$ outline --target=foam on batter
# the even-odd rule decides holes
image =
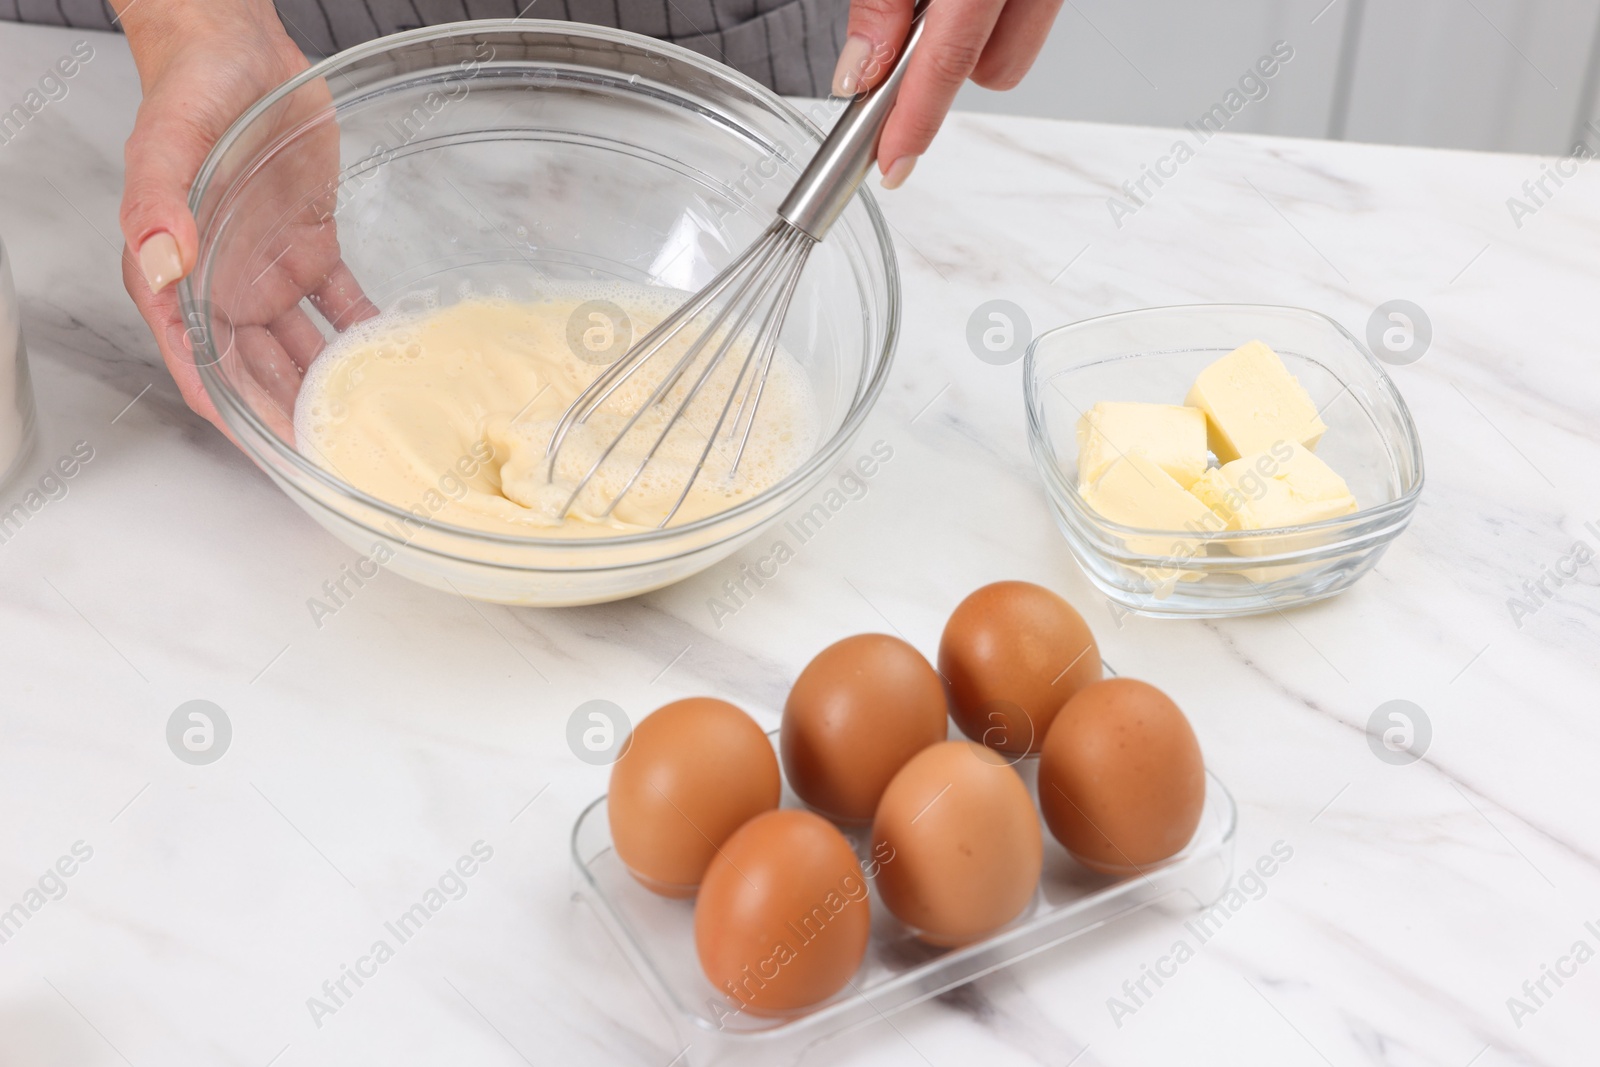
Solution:
[[[435,290],[411,293],[398,307],[337,337],[309,368],[296,402],[295,429],[300,450],[354,487],[409,511],[421,506],[436,521],[494,532],[544,537],[599,537],[657,526],[674,505],[705,451],[704,466],[670,524],[677,525],[711,515],[758,495],[793,471],[814,449],[819,423],[809,381],[792,356],[777,350],[743,454],[730,475],[739,439],[732,432],[738,398],[708,452],[707,440],[734,385],[752,338],[741,334],[630,488],[628,484],[682,399],[706,367],[721,335],[682,371],[662,403],[650,407],[596,471],[567,514],[561,508],[629,418],[671,374],[702,324],[693,324],[618,388],[586,422],[573,426],[559,450],[554,480],[548,479],[546,449],[560,416],[581,391],[607,369],[569,340],[569,323],[584,303],[600,299],[625,311],[636,341],[684,300],[684,293],[615,284],[563,287],[530,302],[463,292],[459,301],[446,304]]]

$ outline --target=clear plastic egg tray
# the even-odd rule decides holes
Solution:
[[[1175,909],[1205,907],[1220,897],[1231,874],[1237,812],[1233,798],[1208,770],[1205,804],[1197,831],[1184,851],[1131,877],[1116,878],[1091,872],[1074,861],[1043,827],[1044,861],[1040,884],[1028,909],[1008,926],[981,941],[956,949],[937,949],[918,940],[871,893],[872,933],[864,961],[848,985],[837,995],[797,1014],[777,1018],[741,1012],[711,985],[698,966],[693,933],[694,900],[669,900],[645,890],[627,871],[612,847],[605,796],[588,805],[575,823],[571,846],[579,876],[576,897],[592,906],[632,966],[673,1022],[680,1052],[673,1067],[733,1067],[792,1064],[814,1046],[1039,953],[1160,901]],[[865,867],[871,827],[841,827]],[[1017,768],[1036,795],[1036,758],[1017,763]],[[785,782],[781,806],[804,807]]]

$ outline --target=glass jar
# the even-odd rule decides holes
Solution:
[[[0,486],[7,484],[27,460],[34,437],[35,407],[21,329],[20,312],[10,268],[10,258],[0,241]]]

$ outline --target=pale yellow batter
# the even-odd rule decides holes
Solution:
[[[531,303],[476,298],[404,318],[385,316],[347,332],[319,356],[307,373],[296,404],[295,427],[300,450],[359,490],[437,521],[487,531],[542,537],[605,537],[657,526],[680,494],[733,387],[740,360],[726,358],[662,444],[643,475],[608,515],[603,514],[654,442],[673,403],[651,409],[602,467],[567,515],[560,508],[607,444],[682,355],[688,332],[654,358],[585,423],[574,428],[560,450],[554,484],[546,480],[546,447],[562,411],[605,367],[580,358],[568,339],[569,320],[579,306],[598,296],[628,313],[635,341],[670,311],[681,295],[618,287],[553,296]],[[736,442],[725,424],[672,526],[716,513],[763,492],[797,467],[814,448],[817,420],[809,383],[793,358],[778,351],[743,456],[729,477]],[[710,345],[668,395],[674,402],[686,392],[716,345]],[[748,348],[742,338],[729,355],[738,358]]]

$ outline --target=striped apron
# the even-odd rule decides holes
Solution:
[[[678,44],[725,63],[782,94],[818,97],[828,94],[834,66],[841,44],[850,0],[393,0],[275,0],[286,30],[302,49],[313,56],[327,55],[382,35],[423,26],[472,19],[520,17],[558,19],[621,28]],[[0,19],[113,31],[113,14],[103,0],[0,0]]]

